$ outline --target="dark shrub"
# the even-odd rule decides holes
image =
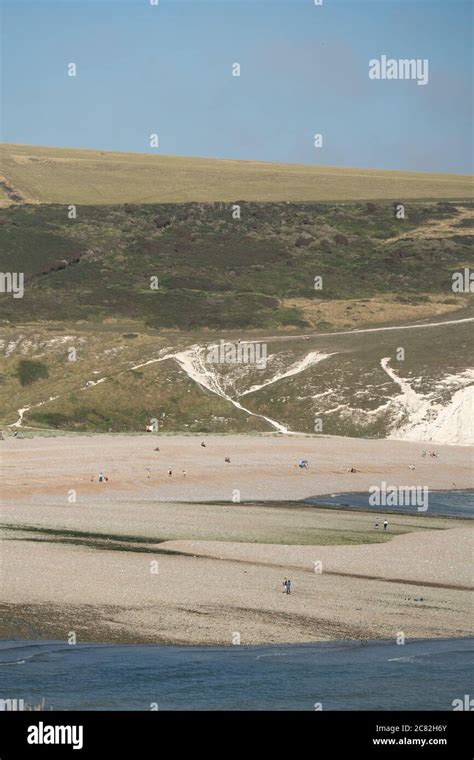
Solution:
[[[21,360],[17,370],[17,375],[22,386],[26,386],[31,384],[40,379],[47,378],[49,375],[47,365],[39,361],[27,360]]]

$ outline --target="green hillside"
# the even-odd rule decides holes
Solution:
[[[407,318],[406,308],[418,304],[422,318],[464,306],[463,294],[453,295],[451,287],[452,272],[472,262],[472,207],[440,203],[406,205],[406,220],[397,219],[391,204],[267,204],[241,203],[241,219],[234,219],[229,204],[172,204],[112,207],[97,206],[77,207],[77,219],[69,219],[66,206],[17,205],[0,210],[0,271],[25,273],[25,297],[13,298],[11,293],[0,294],[0,319],[16,323],[43,320],[101,320],[113,317],[136,320],[149,327],[189,330],[203,329],[314,328],[319,329]],[[368,301],[375,298],[390,299],[392,305],[379,316]],[[343,318],[337,303],[356,299],[358,304],[346,303]],[[322,289],[315,289],[315,277],[322,277]]]

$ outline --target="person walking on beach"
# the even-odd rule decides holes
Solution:
[[[388,523],[386,519],[385,518],[383,525],[384,531],[386,531],[388,526]]]
[[[169,469],[168,472],[168,476],[171,477],[172,477],[172,469]]]
[[[147,478],[150,478],[151,476],[151,470],[148,466],[146,469],[147,469]]]
[[[286,592],[287,594],[291,594],[291,581],[292,580],[288,579],[286,585]]]

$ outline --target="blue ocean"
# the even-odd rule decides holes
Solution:
[[[147,645],[108,645],[80,644],[71,646],[64,642],[44,641],[4,641],[0,643],[0,699],[23,699],[28,706],[43,704],[45,710],[270,710],[375,710],[386,711],[409,710],[453,710],[453,701],[472,693],[474,639],[407,640],[403,646],[391,641],[348,641],[293,645],[202,647]]]

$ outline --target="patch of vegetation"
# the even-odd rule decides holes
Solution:
[[[17,375],[22,386],[28,386],[40,379],[48,378],[49,374],[47,365],[40,361],[28,360],[20,360],[17,371]]]
[[[241,201],[241,219],[234,220],[230,205],[218,203],[108,206],[82,206],[76,220],[67,219],[67,206],[20,205],[0,210],[0,270],[11,271],[13,265],[25,274],[25,294],[21,300],[0,293],[0,318],[14,324],[33,320],[102,321],[106,319],[123,319],[154,328],[201,329],[306,328],[305,315],[296,307],[289,307],[282,302],[291,298],[328,300],[393,295],[416,303],[430,294],[451,296],[452,273],[472,259],[472,237],[458,229],[455,235],[424,238],[422,226],[457,218],[459,208],[453,204],[407,204],[404,222],[396,219],[391,203],[316,204],[312,203],[255,203]],[[323,290],[314,290],[315,275],[323,278]],[[137,333],[124,333],[125,340],[132,340]],[[158,288],[152,286],[153,278],[157,278]]]

